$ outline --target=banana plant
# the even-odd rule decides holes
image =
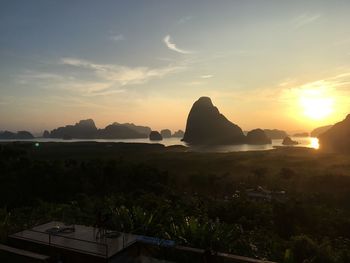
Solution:
[[[191,246],[198,247],[206,249],[210,249],[214,251],[224,250],[223,244],[229,244],[233,240],[239,236],[239,228],[235,227],[222,223],[218,220],[199,220],[198,218],[190,217],[186,217],[181,224],[177,225],[175,223],[171,224],[171,229],[169,235],[170,238],[171,236],[179,242]]]
[[[112,212],[114,227],[119,230],[124,232],[128,232],[138,234],[148,234],[156,227],[154,218],[155,218],[154,214],[150,212],[146,211],[140,207],[134,206],[129,209],[123,206],[115,208]]]

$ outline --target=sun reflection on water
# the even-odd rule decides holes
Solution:
[[[319,149],[319,142],[318,138],[310,138],[310,142],[309,146],[312,148],[317,149]]]

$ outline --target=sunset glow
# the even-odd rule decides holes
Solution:
[[[319,149],[319,142],[318,138],[311,138],[310,141],[310,147],[315,149]]]
[[[39,136],[44,131],[90,118],[94,119],[98,128],[103,128],[114,122],[145,125],[157,130],[166,129],[176,130],[185,129],[187,111],[195,100],[202,96],[210,96],[228,119],[246,130],[258,128],[282,129],[288,131],[310,131],[319,126],[332,124],[344,118],[350,110],[350,68],[348,56],[350,43],[347,25],[350,21],[348,14],[349,2],[344,2],[342,7],[333,8],[333,1],[325,1],[315,9],[314,5],[290,1],[286,2],[262,1],[223,1],[222,5],[214,1],[206,1],[199,10],[195,0],[180,4],[175,1],[138,1],[132,4],[115,1],[104,4],[92,2],[50,4],[43,1],[38,9],[30,3],[20,3],[21,9],[12,0],[0,10],[0,35],[4,38],[0,42],[0,116],[1,130],[29,130]],[[257,15],[251,10],[262,10]],[[75,7],[82,12],[75,13]]]
[[[300,98],[300,104],[302,108],[303,112],[306,117],[311,119],[314,120],[321,120],[329,116],[333,113],[334,109],[333,108],[334,103],[334,99],[330,96],[326,94],[325,93],[324,89],[320,88],[318,89],[303,90],[301,95]]]

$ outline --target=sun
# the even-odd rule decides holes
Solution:
[[[300,97],[300,104],[302,108],[304,115],[309,118],[313,120],[321,120],[326,118],[332,114],[334,110],[333,107],[334,103],[334,99],[330,95],[326,94],[325,89],[323,88],[317,88],[313,89],[307,89],[302,91]]]

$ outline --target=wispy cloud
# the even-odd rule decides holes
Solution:
[[[278,84],[279,87],[286,89],[312,89],[321,88],[336,89],[339,91],[343,90],[348,92],[349,94],[350,92],[350,69],[349,71],[345,71],[341,73],[327,77],[322,79],[318,79],[313,81],[307,82],[298,82],[297,79],[292,79],[290,78]]]
[[[120,34],[116,34],[118,35],[112,35],[111,34],[110,39],[116,42],[119,42],[125,40],[125,39],[124,35]]]
[[[60,64],[68,65],[73,66],[85,68],[89,69],[102,70],[107,66],[97,64],[86,60],[74,58],[69,57],[65,57],[60,59]]]
[[[313,14],[305,13],[296,17],[291,21],[293,25],[294,28],[300,28],[307,25],[316,22],[319,18],[320,20],[321,14]]]
[[[139,84],[144,83],[152,79],[165,77],[164,76],[178,71],[183,68],[179,66],[169,66],[161,68],[137,67],[130,67],[118,65],[104,64],[99,64],[84,60],[73,58],[62,58],[60,63],[67,65],[89,69],[93,70],[100,79],[114,84],[118,84],[122,86],[133,84]]]
[[[71,76],[63,76],[58,74],[45,72],[40,72],[29,70],[27,70],[17,76],[17,81],[21,84],[26,84],[31,81],[37,81],[37,82],[50,80],[51,81],[55,81],[55,82],[69,79],[70,80],[75,79]]]
[[[200,76],[202,79],[206,79],[213,78],[213,75],[209,74]]]
[[[192,20],[193,17],[191,16],[186,16],[181,18],[176,22],[180,25],[183,24],[184,24],[191,20]]]
[[[65,90],[85,96],[89,96],[108,95],[126,92],[127,90],[125,87],[129,85],[138,85],[146,83],[151,80],[162,78],[166,76],[180,71],[184,69],[185,65],[173,65],[173,64],[163,67],[154,68],[150,67],[131,67],[119,65],[107,64],[101,64],[90,61],[72,57],[65,57],[60,59],[58,64],[65,66],[73,67],[71,70],[72,74],[67,73],[63,74],[43,72],[37,72],[28,70],[18,76],[17,80],[21,85],[34,84],[44,89],[58,89]],[[81,77],[80,70],[78,75],[74,68],[86,70],[92,78],[90,76],[88,79]]]
[[[182,54],[189,54],[193,52],[182,49],[178,48],[175,43],[173,43],[171,38],[170,35],[166,35],[168,36],[165,36],[163,40],[166,45],[169,49]]]

